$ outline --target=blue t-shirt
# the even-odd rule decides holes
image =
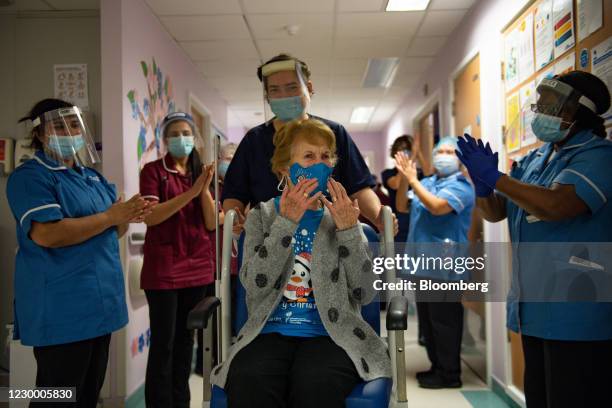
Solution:
[[[273,138],[275,130],[271,120],[248,131],[240,143],[227,171],[221,200],[236,199],[244,203],[250,203],[252,207],[258,203],[267,201],[272,198],[279,196],[278,185],[278,179],[271,169],[270,161],[274,152]],[[376,186],[374,180],[359,150],[344,127],[338,123],[322,118],[310,116],[314,119],[322,121],[334,132],[336,140],[336,152],[338,159],[333,172],[332,177],[343,185],[349,195],[365,188]]]
[[[293,270],[286,284],[283,297],[275,310],[270,316],[261,333],[275,332],[286,336],[305,337],[327,336],[328,334],[324,327],[318,312],[310,278],[310,267],[313,242],[318,228],[324,213],[323,209],[318,210],[307,210],[301,220],[294,234],[294,238],[292,242],[295,259]],[[275,199],[275,203],[278,207],[279,200]]]

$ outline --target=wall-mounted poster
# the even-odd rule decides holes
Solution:
[[[575,69],[575,52],[571,52],[571,53],[555,62],[554,67],[554,75],[560,75],[566,73]]]
[[[554,66],[550,66],[544,71],[543,71],[536,76],[536,88],[539,83],[540,83],[542,79],[548,79],[552,78],[555,74],[554,70]]]
[[[534,114],[531,109],[531,104],[536,103],[536,87],[535,82],[531,81],[519,89],[519,95],[521,110],[521,129],[522,127],[521,148],[535,143],[537,139],[531,128],[531,124]]]
[[[88,90],[87,64],[62,64],[60,65],[54,65],[54,92],[55,98],[64,100],[78,106],[82,111],[89,111]]]
[[[520,105],[519,98],[519,93],[517,92],[509,96],[506,101],[506,144],[507,152],[509,153],[520,149],[521,135]]]
[[[577,0],[577,23],[578,41],[580,42],[598,29],[603,26],[603,19],[602,0]]]
[[[529,13],[520,23],[518,27],[519,35],[518,61],[519,65],[519,82],[523,82],[534,73],[534,59],[533,36],[533,14]]]
[[[593,47],[591,51],[591,73],[597,76],[606,83],[608,89],[612,89],[612,37],[608,37],[606,40]],[[606,127],[612,126],[612,106],[603,116]]]
[[[536,65],[535,69],[538,70],[546,66],[553,60],[554,52],[553,27],[552,20],[552,0],[544,0],[535,8],[534,19],[535,49],[535,61]]]
[[[554,0],[553,5],[554,44],[554,57],[555,59],[559,57],[566,51],[573,47],[575,43],[574,39],[573,18],[573,9],[572,0]]]
[[[507,91],[515,87],[519,82],[518,60],[519,36],[519,32],[517,28],[507,35],[504,42],[505,80],[506,91]]]

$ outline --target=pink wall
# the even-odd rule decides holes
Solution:
[[[376,174],[380,182],[380,173],[385,167],[385,158],[388,149],[385,143],[384,133],[376,132],[349,132],[356,145],[362,153],[369,151],[374,152],[374,162],[372,168],[370,169],[372,173]]]
[[[101,3],[102,100],[102,122],[104,153],[103,169],[108,177],[117,183],[119,191],[130,197],[139,191],[139,161],[137,152],[141,121],[133,116],[133,108],[127,96],[129,91],[134,90],[139,94],[141,101],[150,94],[140,61],[152,64],[153,58],[164,75],[171,79],[173,100],[176,110],[187,110],[189,106],[189,94],[195,96],[210,113],[212,122],[227,134],[227,104],[205,80],[184,52],[173,40],[143,0],[106,0]],[[115,395],[130,396],[144,383],[148,348],[133,355],[133,341],[149,328],[147,301],[141,297],[131,297],[128,289],[128,305],[130,322],[124,333],[125,361],[125,384],[118,386]],[[141,248],[124,242],[126,253],[123,264],[126,275],[129,258],[140,254]],[[129,233],[146,231],[145,225],[130,225]],[[129,278],[125,282],[129,287]]]

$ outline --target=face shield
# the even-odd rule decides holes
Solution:
[[[569,85],[554,78],[542,80],[536,89],[538,95],[536,103],[531,106],[532,112],[544,114],[561,118],[563,114],[567,118],[573,118],[580,105],[582,105],[596,113],[596,107],[593,101],[588,98],[577,91]]]
[[[47,112],[33,120],[33,128],[39,127],[43,138],[43,149],[46,156],[60,163],[64,163],[70,161],[74,161],[78,166],[89,167],[100,162],[95,146],[92,134],[89,130],[81,111],[77,106],[62,108]]]
[[[301,118],[304,113],[309,113],[310,109],[310,94],[307,85],[307,81],[302,72],[302,65],[297,61],[290,60],[286,61],[279,61],[268,63],[262,67],[264,108],[265,114],[265,120],[268,121],[274,117],[284,122]]]

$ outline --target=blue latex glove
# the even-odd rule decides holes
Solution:
[[[457,157],[467,168],[474,183],[481,183],[490,189],[494,189],[496,184],[500,177],[505,174],[498,170],[498,153],[493,153],[489,144],[485,146],[480,139],[477,141],[469,135],[465,133],[464,138],[459,137],[458,144]],[[483,186],[479,186],[477,193],[486,194],[487,192]]]

